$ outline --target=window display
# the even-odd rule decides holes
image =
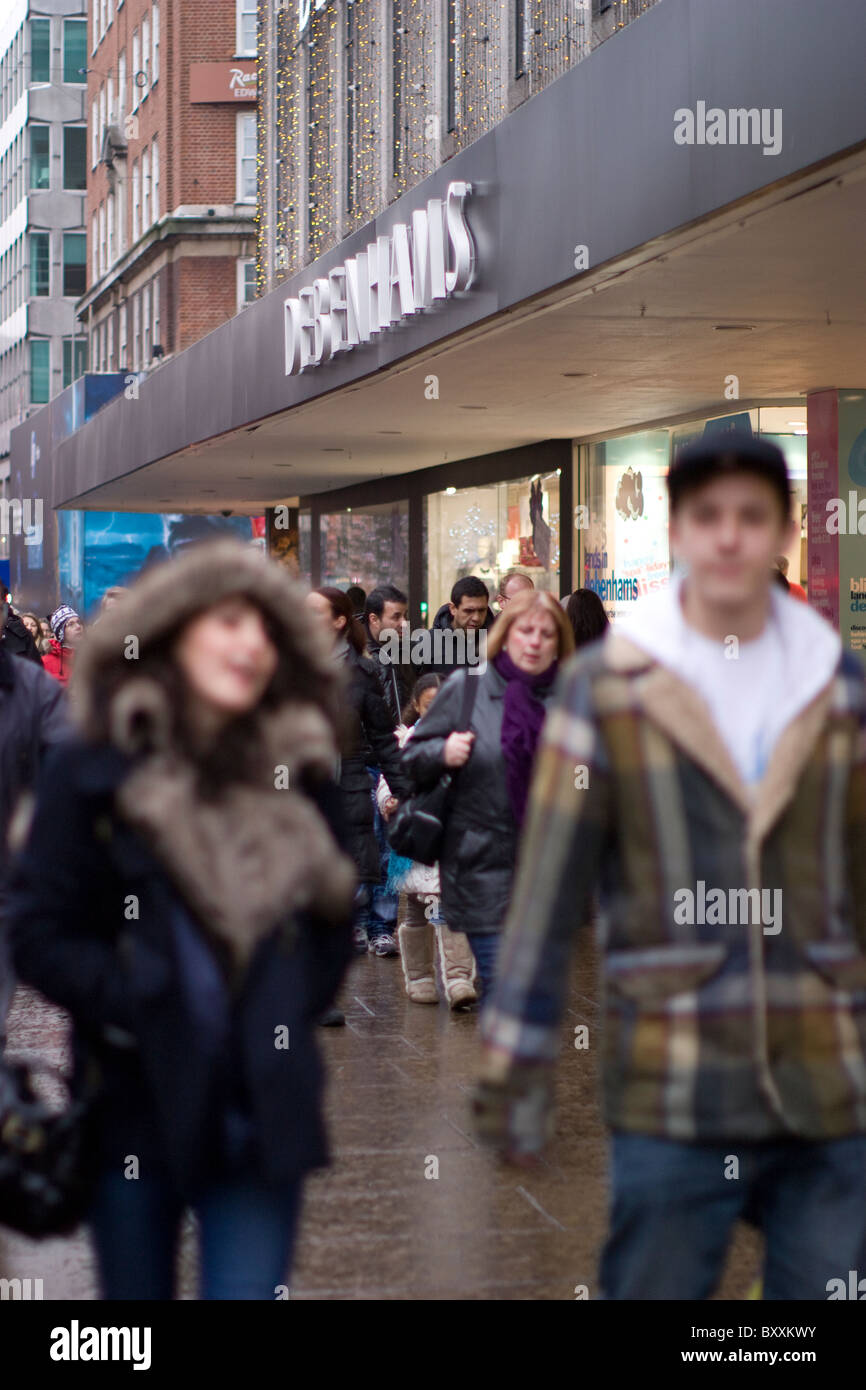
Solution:
[[[408,592],[408,502],[404,500],[382,504],[343,509],[338,512],[323,513],[320,519],[321,553],[321,585],[344,589],[350,585],[360,585],[368,592],[381,584],[392,584],[404,592]]]

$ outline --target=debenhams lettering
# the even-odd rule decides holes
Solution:
[[[470,183],[454,181],[449,185],[445,200],[433,199],[412,214],[411,227],[403,222],[394,226],[390,234],[376,237],[364,250],[285,301],[285,373],[292,376],[370,340],[374,335],[460,291],[468,289],[474,279],[476,260],[474,241],[462,205],[473,189]]]

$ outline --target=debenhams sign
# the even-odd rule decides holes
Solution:
[[[361,252],[285,301],[285,373],[292,376],[370,340],[377,334],[455,294],[468,289],[474,279],[476,258],[474,241],[464,213],[464,201],[473,189],[470,183],[454,181],[448,187],[446,199],[430,199],[425,208],[413,211],[411,225],[399,222],[388,235],[378,236]]]

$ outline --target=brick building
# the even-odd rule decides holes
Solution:
[[[254,294],[256,219],[256,0],[210,0],[205,4],[172,0],[91,0],[88,35],[87,290],[77,306],[89,342],[91,371],[142,370],[181,351],[238,312]]]

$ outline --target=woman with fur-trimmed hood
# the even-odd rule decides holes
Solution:
[[[302,595],[285,571],[241,543],[221,541],[199,547],[151,571],[103,615],[81,644],[70,690],[79,736],[47,761],[29,833],[13,874],[9,921],[17,973],[72,1014],[78,1077],[94,1062],[101,1081],[91,1120],[95,1182],[90,1216],[105,1299],[171,1298],[174,1255],[185,1206],[199,1216],[203,1298],[272,1299],[287,1280],[305,1171],[328,1162],[321,1110],[322,1069],[315,1042],[316,1018],[331,1004],[350,958],[354,868],[339,847],[339,801],[334,785],[339,681],[325,644],[306,622]]]

